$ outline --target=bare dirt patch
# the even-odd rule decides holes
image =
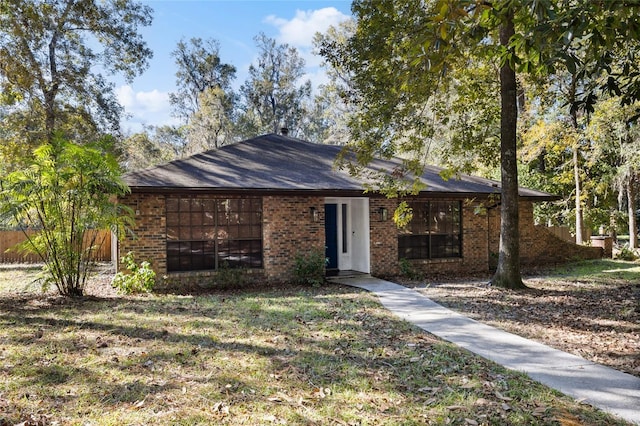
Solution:
[[[520,291],[506,290],[489,286],[488,281],[466,280],[456,282],[424,283],[409,284],[431,299],[449,308],[482,322],[559,349],[640,377],[640,265],[629,262],[599,261],[599,263],[583,264],[552,275],[527,278],[524,282],[530,289]]]
[[[57,297],[57,292],[55,286],[51,286],[45,293],[42,290],[41,282],[39,280],[42,269],[42,264],[24,263],[15,263],[11,264],[0,264],[0,297],[8,296],[21,297],[29,299],[52,297]],[[117,291],[111,286],[111,282],[115,273],[115,267],[109,262],[95,264],[94,272],[89,278],[84,289],[84,294],[89,297],[110,298],[118,297]]]

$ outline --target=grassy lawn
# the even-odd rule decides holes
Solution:
[[[436,424],[473,425],[535,425],[539,424],[588,425],[624,424],[600,412],[440,340],[387,313],[372,295],[353,288],[331,285],[318,288],[295,287],[192,295],[163,295],[66,299],[15,290],[18,283],[23,289],[35,273],[32,269],[0,269],[0,367],[0,425],[21,423],[28,425],[218,424],[279,425],[391,425]]]
[[[587,260],[568,264],[553,270],[544,278],[550,281],[556,281],[571,280],[600,285],[607,285],[616,284],[620,281],[637,283],[640,279],[640,263],[633,261],[628,261],[608,259],[600,260]]]

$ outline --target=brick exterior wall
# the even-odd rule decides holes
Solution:
[[[547,264],[556,264],[581,259],[598,259],[603,257],[604,253],[602,247],[594,247],[579,245],[564,240],[556,236],[547,230],[545,226],[535,226],[533,216],[533,203],[520,202],[521,240],[521,257],[523,265],[528,265],[539,266]]]
[[[377,276],[391,276],[399,274],[398,261],[398,251],[397,228],[392,218],[393,213],[397,206],[397,200],[382,198],[371,198],[369,201],[370,225],[370,260],[371,274]],[[385,222],[380,219],[379,208],[386,208],[388,213],[388,218]]]
[[[264,196],[262,200],[263,216],[263,249],[264,269],[250,269],[245,281],[274,283],[290,281],[293,277],[296,256],[317,251],[324,252],[325,245],[324,222],[324,196]],[[137,261],[148,260],[157,274],[161,286],[187,288],[198,286],[215,286],[218,275],[215,271],[167,273],[165,195],[133,193],[119,200],[136,212],[135,239],[128,236],[119,242],[119,257],[131,250],[135,253]],[[462,201],[462,257],[450,259],[412,260],[412,266],[429,276],[488,273],[496,264],[499,244],[500,212],[499,207],[482,210],[478,202]],[[520,202],[521,257],[523,265],[554,263],[581,258],[598,258],[602,256],[602,248],[580,246],[564,241],[533,223],[533,207],[531,202]],[[391,218],[399,200],[374,197],[369,199],[370,267],[372,275],[389,277],[400,274],[398,255],[398,229]],[[389,216],[385,222],[380,217],[380,208],[386,208]],[[318,212],[317,222],[313,217],[311,207]]]
[[[543,226],[535,225],[533,217],[533,206],[531,202],[522,201],[519,205],[520,223],[520,253],[522,267],[550,265],[581,259],[598,259],[603,257],[603,252],[601,248],[578,245],[555,236]],[[495,267],[499,250],[500,224],[500,206],[489,211],[489,231],[490,263],[491,268]]]
[[[462,223],[462,258],[432,259],[413,259],[409,261],[415,269],[430,277],[446,275],[467,275],[488,272],[488,251],[489,247],[487,240],[489,222],[486,214],[479,212],[478,207],[482,207],[479,203],[471,201],[462,201],[461,219]],[[400,274],[397,247],[397,238],[398,232],[393,221],[390,221],[390,229],[385,229],[386,237],[394,247],[394,256],[384,256],[385,265],[374,269],[374,264],[372,255],[372,272],[380,269],[382,275],[396,275]],[[397,200],[391,200],[390,212],[397,206]],[[415,198],[414,201],[428,201],[430,198]],[[457,199],[439,199],[439,201],[460,201]]]
[[[452,259],[410,260],[413,267],[430,277],[445,275],[449,276],[488,273],[497,267],[500,233],[500,206],[485,209],[480,202],[462,201],[462,223],[463,229],[462,258]],[[533,202],[523,201],[519,205],[520,213],[521,263],[524,268],[562,263],[579,259],[597,259],[603,256],[602,248],[577,245],[561,239],[550,232],[543,226],[535,226],[533,216]],[[374,230],[372,226],[372,272],[375,276],[377,270],[381,276],[399,274],[397,255],[397,231],[385,228],[387,242],[391,245],[395,244],[395,257],[381,255],[376,257],[382,264],[374,265],[374,246],[373,241]],[[392,212],[397,203],[391,203],[389,208]]]
[[[131,250],[134,254],[137,262],[148,260],[158,276],[166,273],[166,233],[165,196],[161,194],[148,194],[132,193],[118,201],[134,210],[135,218],[134,237],[127,235],[119,240],[118,261],[118,270],[123,269],[119,259]]]
[[[292,279],[296,256],[306,254],[318,250],[324,253],[325,247],[324,218],[324,197],[300,197],[264,196],[263,201],[263,238],[264,268],[267,279],[272,282],[285,281]],[[318,221],[315,222],[311,214],[312,206],[318,213]]]
[[[489,208],[486,213],[487,214],[488,228],[487,227],[488,234],[487,238],[488,242],[488,259],[489,269],[494,271],[497,266],[499,252],[500,230],[500,205]],[[523,224],[521,219],[521,221],[521,227]]]

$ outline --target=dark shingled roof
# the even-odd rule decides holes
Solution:
[[[124,179],[134,192],[200,190],[226,192],[233,191],[274,192],[288,192],[307,191],[351,195],[364,193],[364,181],[349,175],[346,170],[336,170],[334,162],[342,147],[336,146],[315,144],[286,136],[273,134],[268,134],[217,149],[208,151],[141,171],[124,174]],[[426,185],[424,192],[435,195],[479,196],[500,193],[499,182],[487,179],[465,175],[445,181],[440,175],[442,169],[430,166],[425,169],[421,179]],[[372,170],[392,170],[401,164],[400,160],[376,160],[368,167]],[[550,194],[521,187],[520,192],[521,197],[542,200],[557,199]]]

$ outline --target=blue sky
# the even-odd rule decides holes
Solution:
[[[154,54],[148,69],[131,84],[115,80],[117,97],[129,116],[123,124],[123,131],[139,131],[142,124],[155,125],[174,124],[167,94],[175,90],[175,77],[176,67],[171,54],[179,40],[199,37],[203,39],[214,38],[220,43],[220,56],[222,61],[234,65],[237,69],[236,87],[246,80],[248,67],[258,55],[253,38],[261,32],[281,43],[286,43],[297,48],[307,63],[308,78],[316,85],[325,81],[322,71],[318,66],[321,59],[312,55],[312,37],[317,32],[324,32],[329,25],[335,25],[350,16],[351,1],[345,0],[324,1],[298,0],[193,0],[189,1],[169,0],[147,0],[142,2],[152,7],[154,19],[152,26],[142,29],[141,33]]]

